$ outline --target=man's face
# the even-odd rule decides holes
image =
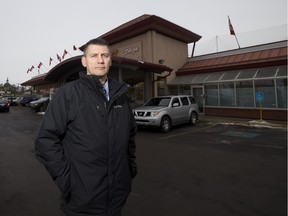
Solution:
[[[86,67],[88,76],[89,75],[95,75],[106,79],[108,72],[112,62],[109,50],[110,49],[106,46],[100,45],[96,45],[92,44],[87,47],[86,52],[82,58],[81,60],[84,67]]]

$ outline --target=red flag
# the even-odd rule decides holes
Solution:
[[[235,32],[229,17],[228,15],[228,21],[230,33],[231,35],[235,35]]]
[[[42,65],[43,65],[41,61],[38,65],[39,70]]]
[[[52,61],[54,60],[50,57],[49,64],[50,67]]]
[[[65,48],[62,56],[62,59],[64,59],[65,55],[69,53],[66,51],[66,50]]]
[[[57,53],[57,58],[59,61],[60,62],[61,62],[61,58]]]
[[[74,44],[73,46],[73,50],[76,51],[77,49],[77,48]]]
[[[34,68],[34,65],[32,65],[29,69],[28,67],[27,73],[31,72]]]

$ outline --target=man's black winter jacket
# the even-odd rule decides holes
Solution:
[[[135,144],[136,124],[126,94],[128,88],[127,84],[122,83],[112,79],[108,79],[110,100],[108,102],[102,92],[102,86],[97,77],[80,73],[80,79],[66,84],[56,92],[48,107],[41,123],[35,143],[36,157],[41,163],[43,163],[63,194],[63,201],[62,208],[70,215],[86,215],[113,216],[120,215],[121,210],[131,190],[131,180],[136,175],[137,171],[135,160]]]

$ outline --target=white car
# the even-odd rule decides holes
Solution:
[[[191,123],[189,124],[194,125],[198,122],[199,112],[198,105],[194,97],[190,95],[180,95],[174,96],[161,96],[152,98],[146,103],[142,106],[133,109],[133,113],[137,124],[137,126],[147,126],[158,127],[163,132],[168,132],[172,126],[187,123]]]

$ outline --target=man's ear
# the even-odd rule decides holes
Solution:
[[[86,61],[86,57],[84,56],[81,57],[81,62],[84,67],[87,67]]]

